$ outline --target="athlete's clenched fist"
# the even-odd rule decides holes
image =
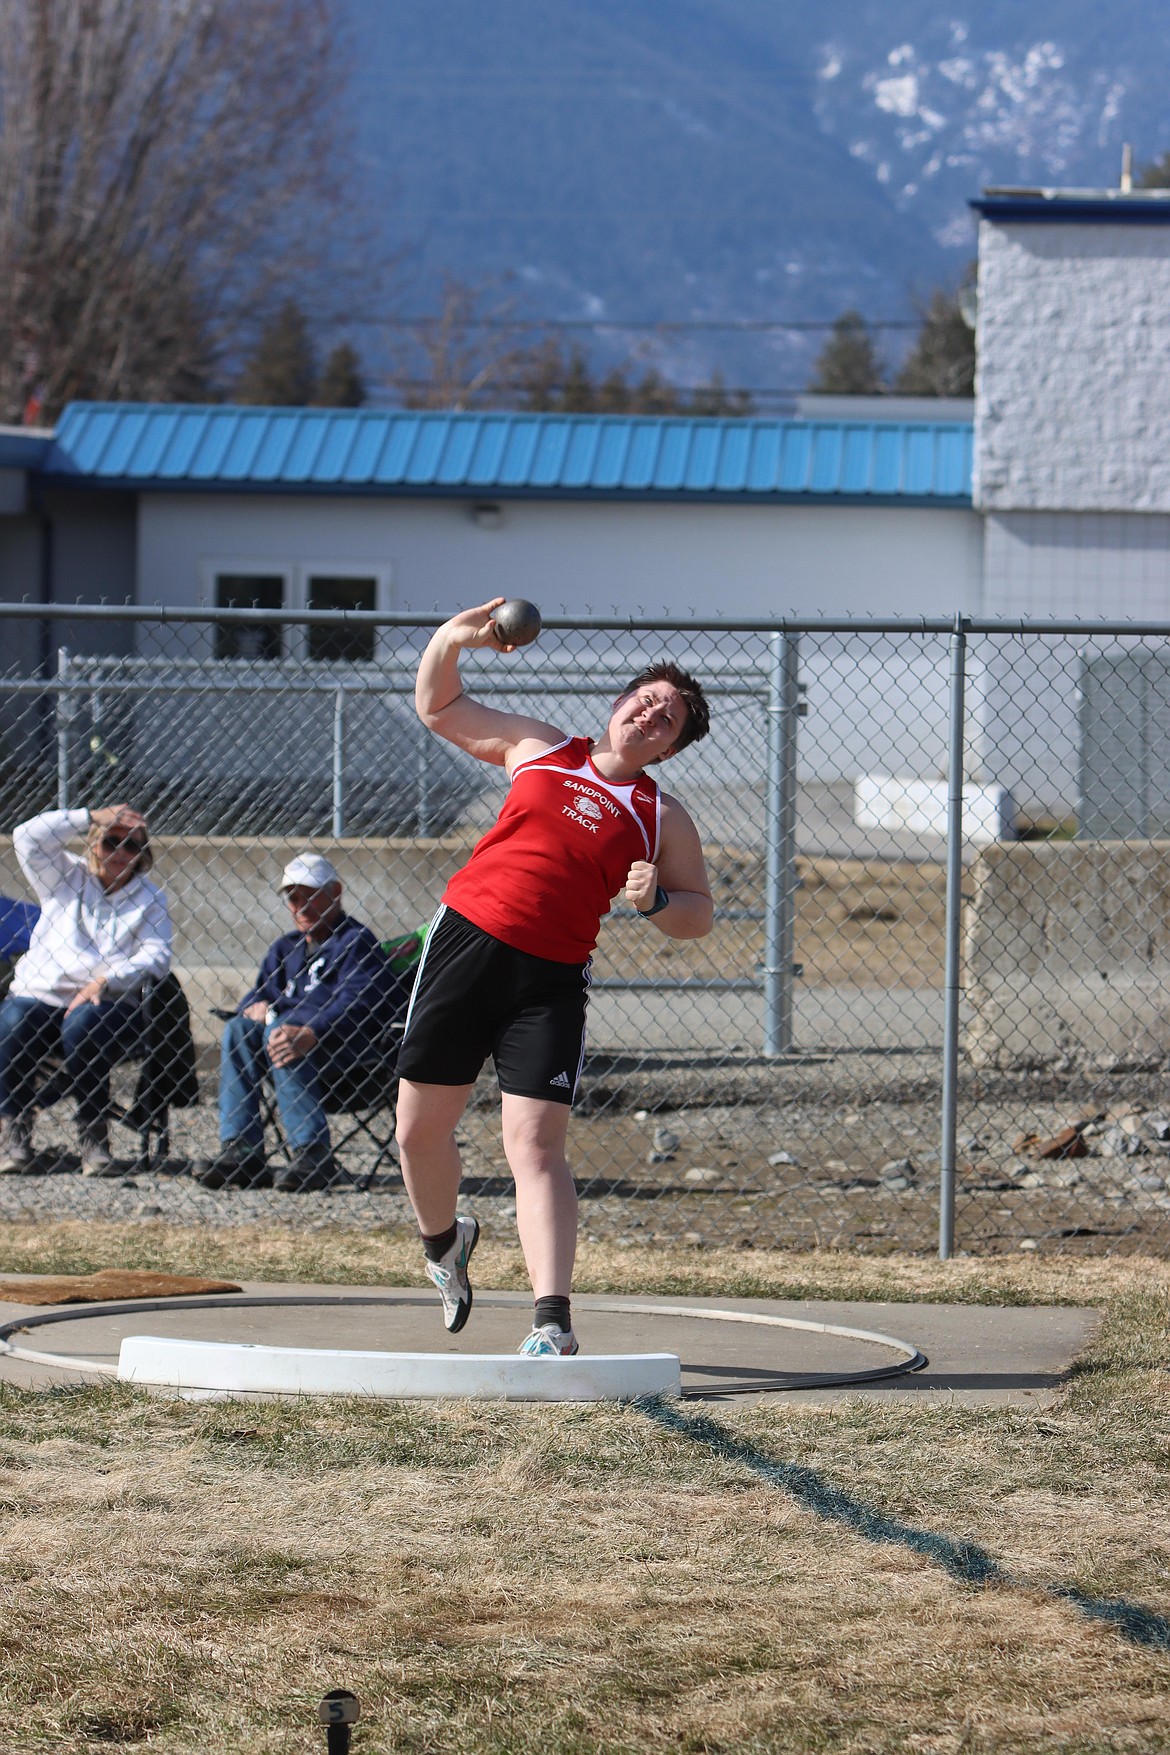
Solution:
[[[656,897],[658,885],[658,867],[645,861],[637,860],[631,866],[625,883],[624,896],[628,903],[639,912],[647,912],[653,905]]]

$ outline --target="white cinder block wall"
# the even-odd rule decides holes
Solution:
[[[1057,194],[1045,201],[1021,191],[1019,197],[983,198],[979,238],[979,304],[973,498],[985,521],[983,604],[986,615],[1012,621],[1077,618],[1170,621],[1170,201],[1163,197]],[[1078,810],[1078,685],[1081,639],[992,650],[988,658],[988,698],[994,747],[987,766],[1030,815],[1063,817]]]
[[[979,241],[979,372],[976,395],[975,505],[985,511],[1117,511],[1131,514],[1170,512],[1170,447],[1166,423],[1170,403],[1170,202],[1162,202],[1155,222],[1125,219],[1117,207],[1108,221],[1086,217],[1071,222],[983,217]]]

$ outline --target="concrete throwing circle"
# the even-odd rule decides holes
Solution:
[[[659,1393],[692,1399],[867,1383],[921,1369],[928,1361],[913,1343],[869,1330],[699,1299],[676,1302],[580,1294],[573,1300],[577,1324],[587,1335],[588,1351],[571,1360],[526,1359],[514,1352],[518,1325],[528,1321],[532,1301],[525,1293],[476,1293],[472,1339],[448,1336],[438,1325],[438,1305],[431,1294],[388,1290],[227,1295],[113,1302],[31,1313],[0,1327],[0,1351],[18,1359],[71,1372],[111,1376],[193,1395],[357,1395],[552,1400],[630,1399]],[[46,1352],[13,1339],[34,1328],[77,1324],[74,1351]],[[873,1348],[899,1357],[872,1364]],[[150,1314],[149,1335],[139,1318]]]

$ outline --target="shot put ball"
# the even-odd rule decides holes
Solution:
[[[502,645],[523,646],[534,642],[541,631],[542,621],[540,612],[536,605],[524,599],[509,599],[496,608],[490,616],[496,627],[496,636]]]

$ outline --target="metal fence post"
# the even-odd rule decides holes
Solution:
[[[343,687],[338,687],[334,694],[332,749],[332,837],[339,840],[344,834],[344,748],[345,726],[345,695]]]
[[[793,1047],[793,1007],[796,876],[796,742],[799,713],[799,637],[776,632],[769,637],[770,659],[767,704],[767,768],[765,802],[765,842],[764,1055],[774,1057],[789,1053]]]
[[[70,666],[70,654],[67,647],[59,647],[57,657],[56,727],[57,759],[57,809],[69,810],[70,776],[70,738],[74,707],[71,691]]]
[[[944,1012],[941,1103],[939,1257],[950,1260],[954,1249],[956,1156],[960,1002],[964,759],[965,745],[965,668],[967,639],[963,616],[956,615],[950,644],[949,715],[949,759],[946,866]]]

